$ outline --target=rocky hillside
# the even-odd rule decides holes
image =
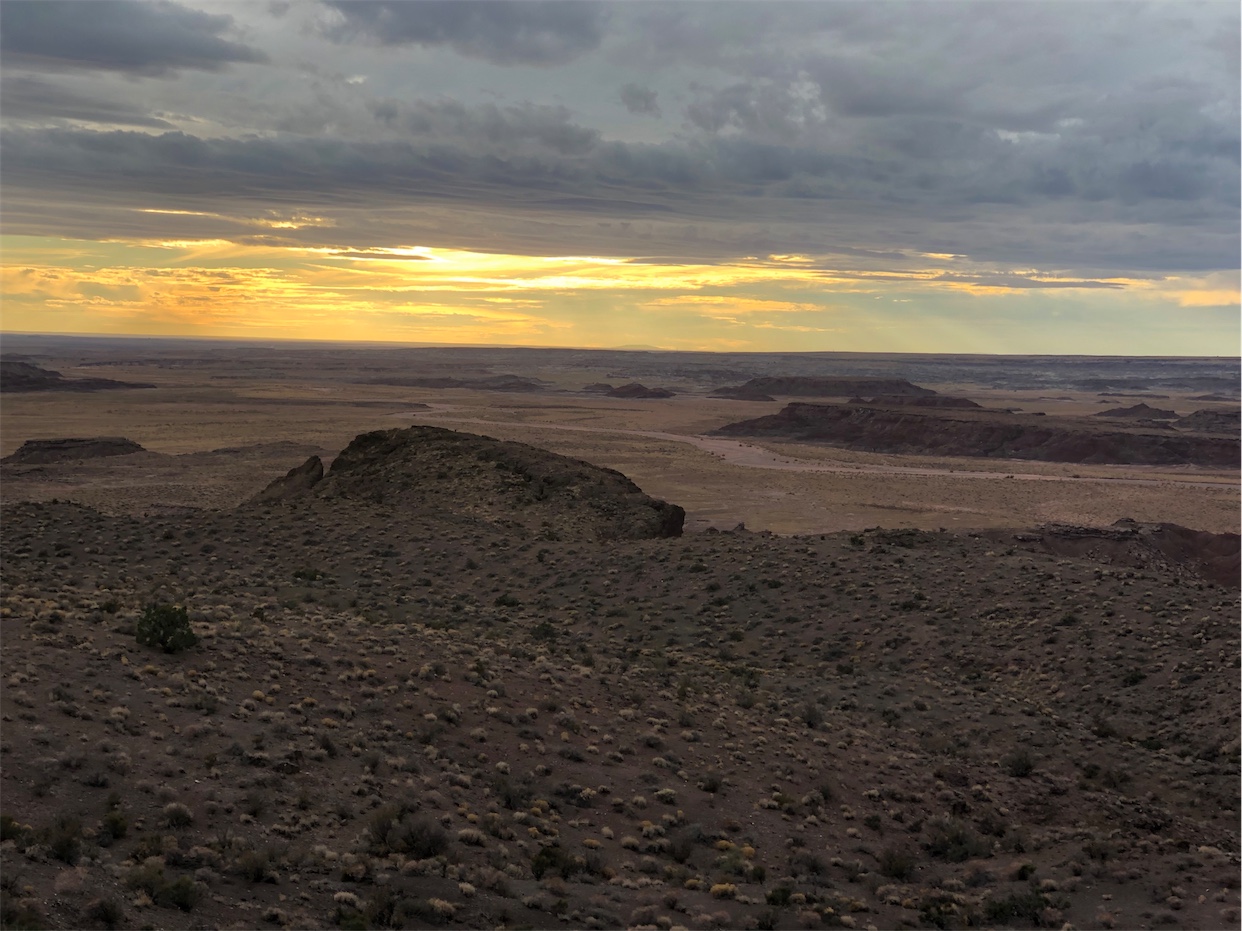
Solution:
[[[526,445],[434,427],[420,426],[361,434],[334,459],[327,474],[316,456],[268,486],[252,503],[282,502],[307,503],[328,498],[373,501],[402,514],[461,515],[518,530],[531,538],[571,540],[627,540],[681,535],[685,510],[647,496],[623,474]]]
[[[0,635],[3,639],[0,889],[5,927],[120,928],[1062,928],[1221,928],[1238,926],[1238,606],[1235,594],[1181,575],[1026,548],[1022,541],[906,531],[783,538],[743,532],[603,543],[530,539],[523,529],[462,515],[464,502],[441,496],[444,510],[398,507],[397,463],[484,468],[530,455],[480,441],[367,434],[312,489],[313,507],[276,505],[162,518],[111,517],[67,503],[5,505],[0,550]],[[183,604],[198,643],[176,654],[137,642],[150,604]],[[372,490],[381,477],[391,499],[345,496],[349,482]]]
[[[957,456],[971,456],[1087,463],[1156,464],[1193,464],[1218,467],[1239,466],[1239,439],[1146,431],[1139,428],[1113,428],[1067,420],[1037,419],[995,412],[897,410],[851,405],[829,405],[794,402],[775,414],[727,425],[713,432],[723,436],[756,436],[805,441],[819,441],[866,451]]]

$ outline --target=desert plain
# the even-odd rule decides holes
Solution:
[[[5,927],[1235,928],[1239,926],[1238,360],[703,353],[369,346],[7,336],[0,413],[3,538],[3,918]],[[197,643],[168,653],[135,640],[145,616],[158,605],[183,607]]]

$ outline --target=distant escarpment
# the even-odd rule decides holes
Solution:
[[[631,383],[610,389],[605,396],[617,398],[640,399],[660,399],[674,397],[675,393],[668,389],[660,387],[651,388],[639,383]]]
[[[713,432],[722,436],[760,436],[803,441],[821,441],[853,449],[891,453],[1006,458],[1085,463],[1152,464],[1185,464],[1224,467],[1239,466],[1239,440],[1235,438],[1168,433],[1041,418],[1038,422],[1013,415],[971,411],[951,412],[885,409],[855,405],[823,405],[794,402],[775,414],[727,425]]]
[[[963,409],[982,409],[981,405],[967,398],[942,395],[925,396],[913,395],[886,395],[869,398],[851,398],[848,403],[880,407],[891,407],[895,406],[906,407],[910,406],[917,407]]]
[[[250,506],[274,503],[355,500],[383,505],[398,514],[433,514],[482,520],[543,539],[576,540],[640,539],[681,536],[685,513],[682,508],[648,496],[621,473],[523,444],[435,427],[415,427],[365,433],[355,438],[335,459],[326,474],[317,456],[273,482],[250,501]]]
[[[1034,532],[1016,534],[1016,542],[1037,544],[1041,549],[1058,556],[1087,558],[1096,563],[1108,563],[1146,568],[1153,567],[1189,572],[1198,577],[1228,588],[1238,588],[1242,577],[1242,538],[1236,533],[1213,533],[1195,530],[1171,523],[1146,523],[1123,518],[1105,529],[1058,524],[1045,525]]]
[[[147,451],[139,444],[123,437],[94,437],[90,438],[71,438],[28,440],[14,453],[0,461],[10,464],[37,465],[88,459],[128,455]]]
[[[544,390],[546,386],[537,380],[515,375],[504,375],[488,376],[471,379],[461,379],[453,377],[410,377],[394,375],[373,377],[355,381],[359,384],[367,384],[440,389],[462,389],[513,392],[531,392]]]
[[[19,393],[41,391],[63,391],[86,392],[103,390],[153,388],[154,384],[130,382],[103,378],[67,378],[57,371],[42,368],[29,362],[13,359],[0,359],[0,392]]]
[[[711,395],[746,400],[763,400],[767,396],[812,397],[905,396],[933,396],[936,392],[900,379],[833,376],[823,377],[769,376],[752,378],[741,386],[727,386],[713,391]]]

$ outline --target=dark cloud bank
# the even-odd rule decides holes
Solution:
[[[210,136],[184,130],[161,132],[167,118],[131,102],[92,97],[32,73],[94,70],[151,76],[279,67],[267,52],[241,40],[231,19],[175,5],[109,2],[83,4],[5,2],[3,16],[6,224],[14,232],[73,233],[59,226],[102,222],[109,206],[190,207],[195,204],[312,209],[339,218],[338,226],[288,235],[363,247],[379,229],[405,243],[434,228],[444,244],[481,249],[694,256],[714,260],[766,252],[917,251],[964,254],[981,261],[1109,274],[1235,268],[1238,255],[1239,170],[1237,16],[1232,6],[1140,8],[1129,4],[856,4],[328,3],[316,23],[318,41],[341,51],[371,47],[388,56],[437,49],[509,71],[516,89],[530,72],[588,75],[593,63],[632,63],[633,81],[613,82],[595,111],[545,98],[483,103],[409,89],[320,92],[323,111],[352,121],[350,133],[282,134],[261,127]],[[660,141],[635,141],[602,128],[608,107],[670,128]],[[679,69],[703,68],[687,83]]]

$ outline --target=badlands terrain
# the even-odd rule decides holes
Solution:
[[[1238,361],[418,349],[6,337],[0,438],[3,684],[0,738],[2,920],[5,927],[114,928],[1235,928],[1239,926]],[[137,641],[152,605],[183,606],[197,643],[172,654]]]

